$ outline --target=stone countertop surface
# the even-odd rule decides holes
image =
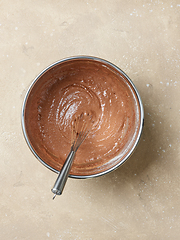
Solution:
[[[108,239],[112,240],[161,239],[178,240],[180,235],[180,89],[180,2],[176,0],[172,1],[158,0],[131,1],[113,0],[101,0],[35,1],[9,1],[0,1],[0,160],[0,239],[5,240],[25,239],[30,240],[52,239],[57,240],[95,240]],[[106,59],[119,67],[132,79],[140,94],[144,105],[145,115],[145,123],[142,137],[137,149],[132,156],[124,165],[113,172],[102,177],[83,180],[69,179],[63,194],[53,201],[51,190],[57,175],[42,165],[33,155],[25,142],[21,128],[21,112],[23,100],[26,92],[33,79],[45,68],[52,63],[63,58],[77,55],[89,55]]]

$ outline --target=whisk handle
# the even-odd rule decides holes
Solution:
[[[53,198],[54,199],[56,195],[61,195],[63,191],[65,185],[70,172],[71,166],[75,157],[75,153],[77,152],[71,150],[61,170],[51,191],[55,194]]]

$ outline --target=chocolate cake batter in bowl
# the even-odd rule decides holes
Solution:
[[[73,120],[83,113],[92,115],[94,120],[93,127],[78,151],[70,172],[70,177],[81,178],[100,176],[115,169],[124,163],[132,153],[139,141],[143,125],[143,106],[138,92],[134,85],[127,75],[120,69],[111,63],[105,60],[93,57],[85,56],[79,56],[61,60],[48,67],[38,75],[31,85],[26,95],[23,106],[22,119],[22,126],[24,135],[28,145],[36,157],[48,168],[58,173],[60,170],[70,150],[71,144],[71,128]]]

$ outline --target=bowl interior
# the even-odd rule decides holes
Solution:
[[[56,172],[60,171],[63,163],[70,150],[70,137],[71,131],[68,126],[72,117],[80,113],[82,107],[86,108],[86,110],[94,113],[96,117],[97,125],[95,129],[89,135],[77,152],[76,159],[73,165],[70,173],[72,177],[83,178],[101,175],[114,169],[120,165],[127,159],[134,149],[139,139],[142,130],[143,112],[141,101],[138,92],[129,78],[118,68],[112,64],[104,60],[89,57],[77,58],[63,60],[58,62],[45,69],[34,81],[27,92],[23,107],[23,116],[22,121],[24,134],[27,142],[30,148],[37,158],[47,167]],[[111,134],[113,138],[108,138]],[[120,131],[124,131],[122,135]]]

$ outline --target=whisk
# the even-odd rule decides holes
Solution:
[[[91,129],[93,124],[92,115],[83,113],[73,121],[72,122],[72,128],[71,145],[71,149],[69,154],[58,176],[53,188],[50,190],[54,193],[53,200],[56,196],[57,195],[61,195],[62,193],[68,177],[73,161],[75,158],[75,156],[76,152],[87,136]]]

